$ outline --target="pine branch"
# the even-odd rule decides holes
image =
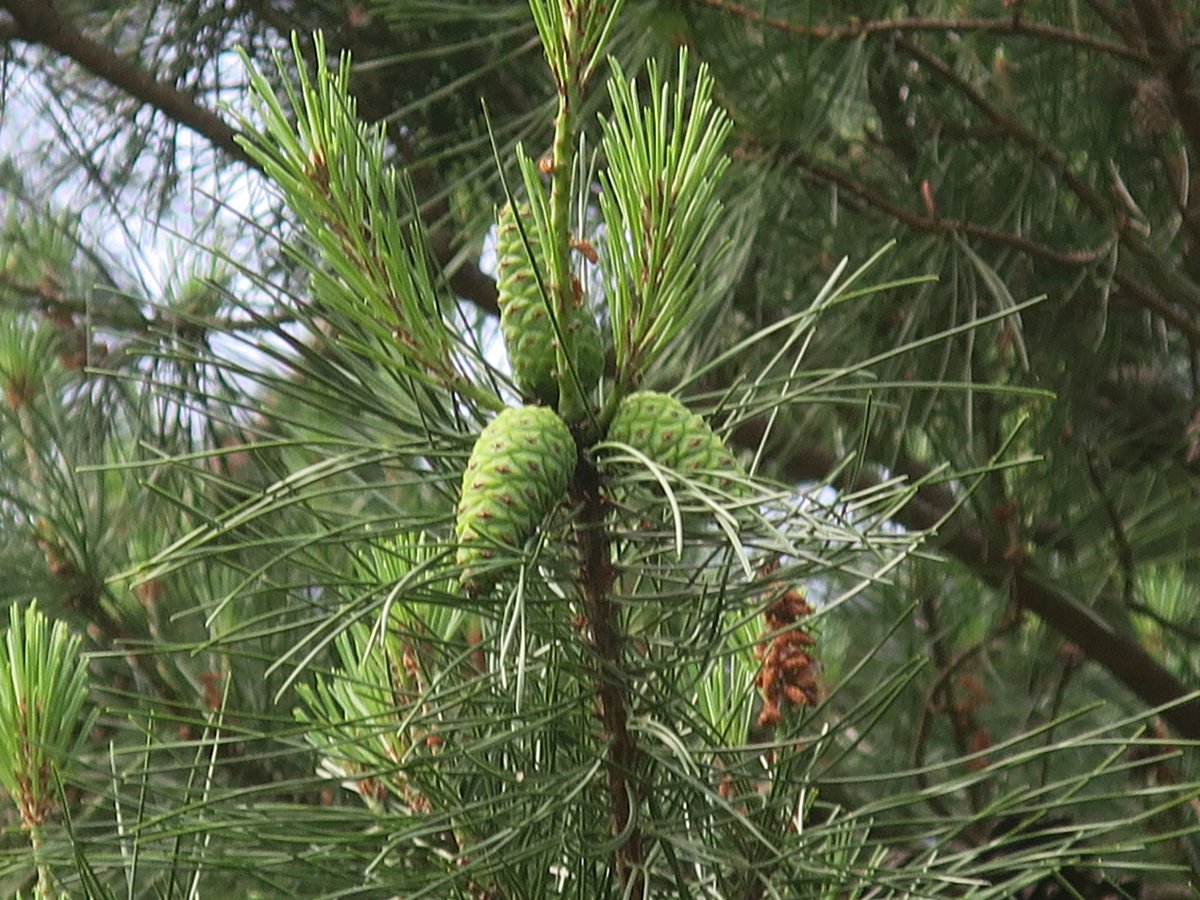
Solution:
[[[149,335],[157,329],[172,331],[188,324],[168,310],[160,310],[152,316],[144,315],[136,305],[125,303],[94,304],[88,299],[68,296],[56,285],[46,281],[32,282],[8,272],[0,272],[0,287],[8,292],[8,298],[14,307],[44,315],[53,322],[60,317],[87,319],[91,327],[110,331],[115,335]],[[295,323],[295,317],[287,313],[274,315],[259,315],[249,318],[230,316],[213,316],[203,319],[206,330],[232,334],[255,332],[276,332],[282,327]],[[78,326],[62,326],[65,331],[78,331]],[[110,338],[104,343],[112,349],[115,341]],[[116,287],[104,285],[106,289],[116,293]],[[110,349],[109,357],[118,358]]]
[[[1112,252],[1112,240],[1106,241],[1098,247],[1073,250],[1063,250],[1012,232],[1006,232],[988,225],[968,220],[944,218],[936,215],[924,215],[908,210],[888,197],[833,167],[818,161],[802,151],[790,150],[788,158],[821,180],[836,184],[845,190],[863,207],[878,211],[911,229],[925,233],[949,235],[958,234],[1001,245],[1063,267],[1076,268],[1097,264]],[[1145,284],[1142,277],[1119,267],[1113,275],[1114,280],[1130,299],[1152,312],[1194,340],[1200,340],[1200,323],[1178,308],[1163,295]]]
[[[1149,277],[1163,293],[1177,297],[1193,310],[1200,310],[1200,288],[1163,263],[1155,249],[1147,244],[1145,236],[1137,231],[1128,217],[1120,214],[1111,201],[1090,185],[1072,169],[1064,153],[1053,144],[1017,119],[1001,110],[948,64],[910,41],[901,38],[896,40],[896,46],[916,61],[927,67],[955,89],[981,114],[1060,177],[1085,208],[1090,211],[1102,227],[1114,229],[1116,238],[1131,251]]]
[[[768,15],[730,0],[690,0],[694,5],[712,8],[778,31],[810,39],[828,41],[852,41],[871,36],[890,36],[902,32],[965,33],[971,32],[1039,38],[1056,43],[1076,46],[1119,57],[1143,65],[1150,62],[1142,52],[1135,48],[1080,31],[1026,20],[1019,12],[1007,17],[950,19],[913,17],[879,20],[855,21],[838,25],[822,23],[807,25]]]
[[[57,11],[54,5],[43,0],[3,0],[1,6],[13,16],[16,36],[27,42],[43,45],[72,60],[87,71],[161,113],[169,119],[187,127],[240,162],[252,164],[236,140],[237,132],[218,115],[198,104],[194,99],[88,37]]]
[[[419,145],[417,135],[406,131],[393,116],[394,110],[388,106],[386,91],[363,89],[363,78],[358,78],[351,85],[361,118],[368,123],[382,123],[391,142],[407,165],[407,171],[421,198],[421,212],[426,223],[440,223],[429,230],[428,241],[433,256],[444,264],[454,259],[456,268],[448,274],[448,284],[455,293],[491,315],[499,315],[498,296],[495,281],[470,260],[457,259],[456,235],[450,224],[449,194],[437,180],[435,167],[423,163],[423,148]],[[349,48],[355,61],[360,64],[371,61],[369,41],[363,40],[364,32],[387,27],[374,19],[364,23],[349,16],[346,28]],[[286,26],[281,13],[271,8],[265,0],[251,0],[250,4],[267,23],[278,30]],[[289,29],[280,31],[285,36]]]
[[[1182,736],[1191,739],[1200,739],[1200,699],[1194,693],[1130,636],[1122,634],[1086,607],[1057,587],[1031,562],[1014,567],[996,558],[1003,556],[989,545],[976,522],[953,530],[941,546],[977,572],[983,581],[998,590],[1008,587],[1019,604],[1033,612],[1083,651],[1089,658],[1102,666],[1136,695],[1152,706],[1172,703],[1178,704],[1162,714]],[[942,506],[923,503],[919,499],[910,512],[899,517],[911,526],[931,525],[948,511]]]
[[[628,690],[625,682],[621,632],[617,621],[618,609],[610,597],[613,578],[610,546],[605,528],[605,510],[600,488],[599,474],[589,462],[578,466],[573,492],[575,501],[582,504],[577,539],[582,560],[580,580],[597,668],[597,692],[604,733],[608,741],[608,790],[614,836],[625,835],[615,852],[617,874],[626,896],[635,897],[643,894],[642,874],[643,854],[641,833],[637,821],[640,792],[636,780],[639,752],[628,726]]]
[[[987,540],[982,526],[959,513],[940,528],[940,547],[971,569],[986,584],[996,590],[1009,593],[1019,605],[1035,614],[1150,706],[1176,704],[1161,714],[1179,734],[1189,739],[1200,739],[1200,696],[1168,670],[1133,637],[1120,632],[1053,582],[1054,581],[1031,560],[1006,562],[1002,548],[995,547]],[[940,492],[923,488],[913,503],[901,510],[896,518],[909,528],[931,528],[944,520],[952,508]],[[919,476],[915,467],[909,465],[909,477]]]
[[[890,198],[835,168],[819,161],[803,151],[790,150],[787,158],[821,180],[835,184],[847,191],[865,207],[881,212],[911,229],[925,233],[951,236],[957,234],[976,238],[1001,245],[1062,266],[1075,267],[1094,264],[1106,258],[1111,252],[1111,241],[1106,241],[1098,247],[1073,250],[1063,250],[1022,236],[969,220],[945,218],[939,215],[924,215],[908,210]]]
[[[950,85],[992,124],[1050,168],[1067,184],[1083,204],[1102,222],[1115,218],[1111,204],[1073,171],[1062,151],[1014,117],[1004,112],[943,60],[906,39],[898,38],[895,43],[897,48]]]
[[[1147,604],[1136,601],[1130,601],[1127,605],[1130,612],[1149,618],[1160,628],[1186,641],[1200,643],[1200,629],[1190,628],[1173,621]]]
[[[876,34],[894,38],[895,46],[949,84],[999,132],[1027,150],[1060,177],[1089,212],[1126,248],[1144,271],[1119,270],[1113,277],[1129,297],[1195,339],[1200,338],[1200,323],[1178,309],[1177,303],[1200,311],[1200,290],[1159,258],[1158,253],[1107,198],[1072,170],[1062,150],[998,107],[944,61],[903,37],[895,37],[899,31],[942,33],[959,30],[1010,30],[1032,27],[1019,16],[993,20],[904,19],[851,23],[843,26],[819,25],[805,26],[769,17],[726,0],[695,0],[700,4],[730,12],[757,24],[809,39],[848,40]],[[1170,30],[1160,11],[1147,33],[1160,36],[1159,46],[1166,47],[1157,64],[1140,50],[1107,42],[1104,49],[1134,58],[1143,65],[1171,66],[1172,90],[1180,120],[1189,136],[1200,142],[1200,98],[1195,95],[1187,49]],[[1062,251],[979,224],[949,221],[908,213],[885,197],[870,194],[850,180],[831,179],[852,190],[858,198],[917,229],[928,232],[968,234],[1060,263],[1079,264]],[[1055,31],[1041,36],[1073,42],[1073,37]],[[822,165],[826,178],[834,170]],[[1100,256],[1112,249],[1107,241]],[[1157,290],[1147,288],[1147,279]]]
[[[16,38],[54,50],[102,80],[152,108],[169,120],[186,127],[241,163],[255,169],[260,168],[237,141],[239,132],[214,112],[202,106],[193,98],[86,36],[50,4],[35,0],[1,0],[0,7],[12,14],[13,20],[9,28],[0,28],[0,38]],[[448,278],[449,286],[459,295],[489,312],[497,312],[495,283],[473,264],[464,262]],[[453,258],[454,250],[449,232],[442,228],[431,237],[431,246],[443,266]]]
[[[1181,736],[1200,740],[1200,696],[1176,677],[1132,637],[1121,633],[1061,588],[1031,560],[1007,562],[1002,548],[989,541],[982,525],[957,508],[956,498],[942,485],[922,485],[913,501],[897,511],[896,520],[910,529],[937,531],[937,545],[973,572],[985,584],[1016,601],[1081,650],[1149,706],[1173,705],[1161,714]],[[824,448],[793,442],[776,457],[785,481],[821,480],[840,468],[841,460]],[[759,447],[763,425],[752,422],[739,427],[730,437],[742,447]],[[902,461],[895,469],[916,483],[926,474],[915,463]],[[864,473],[853,487],[860,490],[880,483]],[[846,488],[847,471],[842,467],[842,477],[834,486]]]

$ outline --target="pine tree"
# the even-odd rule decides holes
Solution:
[[[3,32],[41,150],[7,165],[0,322],[0,591],[14,611],[2,650],[0,782],[13,801],[3,867],[6,888],[45,895],[934,897],[1188,896],[1197,881],[1195,528],[1196,424],[1196,9],[1159,0],[1038,6],[757,4],[722,1],[449,4],[404,0],[289,10],[267,3],[56,6],[11,0]],[[183,234],[163,284],[132,259],[134,209]]]

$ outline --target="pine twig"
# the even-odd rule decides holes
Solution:
[[[643,896],[643,855],[642,836],[637,821],[640,791],[635,778],[640,753],[628,726],[628,691],[625,683],[621,635],[617,621],[618,610],[611,598],[613,573],[598,471],[585,461],[578,468],[573,488],[574,500],[582,504],[577,539],[582,560],[580,580],[595,659],[599,710],[608,746],[608,787],[614,836],[624,834],[625,839],[615,852],[616,871],[625,896]]]
[[[917,782],[922,789],[929,789],[928,779],[923,771],[926,741],[929,735],[929,726],[938,707],[936,701],[940,698],[942,705],[941,709],[948,718],[959,755],[966,756],[974,752],[970,744],[973,714],[960,714],[953,679],[958,670],[982,650],[990,636],[976,642],[952,658],[941,630],[938,607],[936,601],[926,593],[921,602],[922,614],[925,618],[929,642],[937,674],[925,695],[912,756]],[[968,786],[968,797],[972,811],[977,814],[985,803],[980,782],[971,782]],[[939,797],[930,796],[926,800],[934,811],[943,816],[949,815]]]
[[[816,178],[835,184],[846,191],[861,207],[873,209],[911,229],[930,234],[949,235],[958,234],[1001,245],[1060,266],[1074,268],[1095,264],[1111,253],[1116,235],[1097,247],[1074,250],[1062,250],[1024,236],[965,219],[953,219],[920,214],[907,209],[845,173],[815,159],[802,151],[790,151],[789,158]],[[1113,280],[1132,301],[1152,312],[1194,340],[1200,341],[1200,323],[1179,309],[1164,296],[1144,283],[1144,279],[1126,270],[1118,269],[1113,275]]]
[[[1030,21],[1019,15],[988,18],[970,18],[950,19],[918,17],[857,21],[837,25],[824,23],[807,25],[771,16],[730,0],[691,0],[692,4],[722,11],[762,26],[800,37],[828,41],[851,41],[878,35],[889,36],[902,32],[966,33],[973,32],[1030,37],[1079,47],[1115,56],[1144,65],[1148,62],[1144,54],[1136,48],[1072,29]]]
[[[1132,636],[1121,632],[1061,588],[1030,559],[1015,568],[989,542],[981,525],[960,510],[952,515],[956,500],[943,484],[922,485],[915,498],[896,513],[896,521],[908,528],[926,530],[940,527],[937,546],[972,571],[985,584],[1012,597],[1022,608],[1036,614],[1046,625],[1080,648],[1089,660],[1097,664],[1149,706],[1171,705],[1161,715],[1184,739],[1200,740],[1200,694],[1168,669]],[[793,481],[820,479],[838,468],[841,459],[821,448],[793,442],[777,457],[783,479]],[[761,421],[742,424],[731,436],[736,445],[757,448],[764,429]],[[891,470],[918,481],[925,473],[911,461],[902,457]],[[877,483],[864,472],[855,487],[861,489]]]
[[[1135,603],[1135,561],[1132,549],[1119,512],[1114,501],[1106,489],[1093,453],[1089,450],[1085,455],[1087,472],[1094,489],[1099,496],[1111,531],[1122,581],[1122,594],[1127,607]]]
[[[121,57],[103,45],[89,38],[45,0],[4,0],[0,5],[13,16],[16,35],[27,42],[40,44],[67,57],[94,75],[161,113],[171,120],[184,125],[239,161],[254,166],[236,139],[237,131],[215,113],[199,105],[192,97],[155,77],[134,63]]]
[[[1061,669],[1055,684],[1047,719],[1052,722],[1059,716],[1068,686],[1083,661],[1076,647],[1070,644],[1065,644],[1059,654]],[[1050,757],[1048,754],[1042,761],[1039,785],[1046,786],[1050,776]],[[1044,745],[1048,750],[1054,745],[1055,735],[1055,728],[1051,727],[1046,730]]]

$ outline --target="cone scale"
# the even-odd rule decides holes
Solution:
[[[523,209],[524,240],[511,206],[505,203],[497,215],[497,286],[502,330],[516,383],[526,398],[554,406],[559,402],[561,382],[571,376],[560,369],[560,360],[570,359],[584,395],[598,383],[603,367],[603,351],[598,324],[582,301],[569,307],[559,322],[567,352],[559,354],[560,341],[544,297],[537,276],[532,259],[536,260],[546,278],[541,242],[531,216]]]
[[[630,395],[621,402],[609,426],[606,440],[626,444],[641,452],[658,465],[683,475],[704,475],[710,472],[722,487],[730,481],[714,473],[736,473],[740,471],[736,461],[724,443],[704,420],[673,397],[653,391],[642,391]]]
[[[483,429],[472,450],[464,473],[455,529],[460,582],[469,595],[476,595],[494,584],[506,557],[512,557],[564,495],[576,466],[577,452],[571,432],[557,414],[546,407],[528,406],[505,409]]]

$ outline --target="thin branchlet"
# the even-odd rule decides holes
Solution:
[[[626,835],[615,851],[616,871],[626,896],[642,896],[643,837],[637,821],[640,787],[637,780],[640,753],[629,725],[629,691],[626,683],[623,656],[624,641],[618,617],[619,611],[611,596],[613,577],[610,542],[605,523],[606,516],[598,471],[586,461],[577,468],[572,490],[573,498],[581,507],[576,537],[581,560],[580,581],[595,666],[597,701],[607,743],[607,782],[613,835]]]

